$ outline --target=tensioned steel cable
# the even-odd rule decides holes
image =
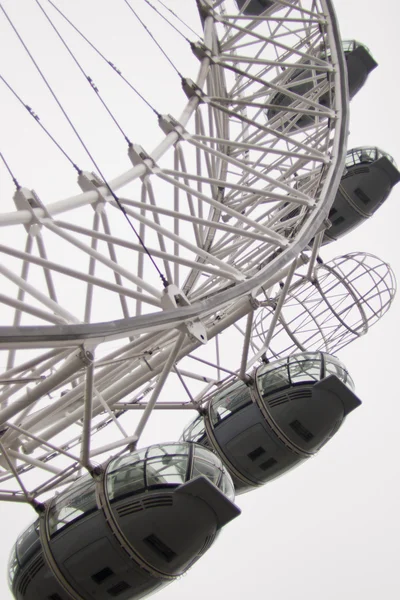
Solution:
[[[184,80],[183,76],[178,69],[171,59],[165,51],[152,33],[127,0],[123,0],[133,14],[148,34],[154,42],[168,62],[179,76],[181,80]]]
[[[18,191],[21,187],[19,183],[14,175],[3,154],[3,153],[0,152],[0,157],[2,160],[14,183]]]
[[[70,157],[54,137],[42,123],[38,115],[29,105],[25,103],[19,95],[13,88],[6,80],[1,74],[0,78],[7,87],[17,99],[20,103],[29,113],[51,140],[57,147],[72,165],[79,174],[83,172]]]
[[[200,35],[179,17],[176,13],[162,2],[162,0],[158,0],[158,2],[178,20],[186,27],[195,35],[200,39],[202,39]],[[150,4],[150,2],[147,3]]]
[[[124,207],[104,176],[96,161],[76,129],[45,76],[26,45],[13,23],[0,2],[0,8],[6,17],[13,30],[17,36],[50,92],[59,107],[81,143],[85,151],[98,172],[108,190],[123,214],[139,242],[155,268],[165,288],[170,284],[159,268],[130,219]],[[41,126],[39,118],[35,112],[27,105],[23,102],[12,88],[1,75],[0,77],[7,86]],[[80,174],[81,171],[71,160],[61,147],[49,133],[45,130],[47,133],[77,170]]]
[[[82,145],[85,149],[87,153],[89,152],[77,130],[54,92],[34,58],[7,13],[0,2],[0,8],[3,13],[7,19],[10,25],[33,63],[57,104]],[[28,110],[29,110],[29,107],[25,105]],[[5,81],[3,77],[3,81]]]
[[[82,38],[123,80],[138,97],[156,114],[157,118],[161,117],[161,113],[157,111],[149,101],[138,91],[136,87],[127,80],[122,74],[122,73],[115,64],[106,58],[101,52],[80,30],[54,3],[52,0],[47,0],[60,15]]]
[[[148,0],[144,0],[147,5],[151,8],[167,23],[184,39],[190,44],[190,40],[172,23]]]
[[[125,133],[110,109],[105,102],[101,96],[98,88],[93,80],[84,70],[75,55],[72,51],[51,19],[38,0],[35,0],[37,5],[43,13],[49,23],[62,43],[84,77],[86,79],[90,86],[96,94],[105,109],[123,136],[128,145],[131,146],[131,142]]]

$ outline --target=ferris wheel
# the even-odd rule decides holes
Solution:
[[[318,279],[320,246],[328,242],[326,230],[334,231],[332,207],[342,181],[347,149],[349,99],[361,86],[359,68],[350,61],[360,59],[366,74],[376,66],[360,45],[342,45],[331,0],[197,0],[198,30],[189,27],[170,4],[145,2],[141,5],[186,45],[192,71],[184,74],[166,42],[152,32],[152,19],[126,0],[126,14],[135,18],[177,75],[171,83],[183,99],[177,112],[163,111],[163,84],[158,91],[155,102],[143,96],[140,85],[133,85],[66,10],[52,2],[35,4],[91,93],[101,101],[126,141],[126,163],[112,176],[88,148],[20,30],[14,15],[2,8],[2,15],[84,148],[85,163],[75,160],[10,80],[2,77],[5,92],[55,144],[54,148],[75,169],[78,188],[66,197],[45,194],[21,180],[4,149],[3,166],[16,186],[7,210],[0,214],[3,237],[0,262],[2,323],[0,333],[3,370],[1,377],[0,500],[28,503],[47,515],[47,529],[39,534],[45,557],[61,587],[53,598],[83,598],[61,573],[48,539],[63,526],[58,503],[46,510],[48,499],[75,482],[74,503],[79,493],[88,512],[95,505],[90,482],[103,477],[104,464],[110,484],[96,499],[112,521],[112,501],[132,476],[132,455],[140,463],[146,487],[163,485],[154,470],[155,459],[175,468],[176,478],[183,460],[188,472],[179,480],[188,495],[204,497],[211,491],[192,491],[186,474],[211,463],[216,485],[231,501],[229,470],[237,491],[264,483],[241,473],[233,458],[216,462],[212,419],[200,430],[185,432],[181,444],[140,454],[140,439],[154,411],[192,410],[194,423],[202,421],[211,393],[227,389],[237,402],[253,371],[277,377],[267,365],[271,357],[281,357],[275,346],[281,329],[294,341],[284,318],[288,299],[295,298],[299,277],[306,288]],[[76,48],[89,46],[117,80],[130,87],[152,119],[156,142],[149,146],[147,137],[133,140],[119,124],[71,43],[66,31],[73,31]],[[313,363],[319,374],[312,384],[335,372],[346,387],[345,415],[358,405],[344,367],[321,356]],[[159,586],[184,572],[153,565],[144,550],[130,553],[141,569],[154,569]],[[155,535],[146,537],[147,548],[167,562],[174,560],[173,551]],[[321,439],[306,451],[284,440],[283,424],[273,430],[300,463],[322,444]],[[395,286],[389,269],[378,277],[382,288],[374,300],[387,294],[382,313],[390,306]],[[218,515],[218,527],[237,515],[231,505],[213,497],[209,500]],[[295,340],[289,351],[332,351],[328,345],[309,348]],[[398,171],[383,165],[392,186],[398,181]],[[203,439],[208,458],[189,445]],[[377,154],[366,159],[359,152],[359,162],[373,163],[386,157]],[[214,539],[211,533],[195,556],[200,557]],[[117,527],[120,545],[134,545]],[[308,434],[301,424],[291,427],[304,440]],[[267,464],[256,447],[252,460]],[[111,575],[98,570],[98,586]],[[218,411],[238,410],[217,402]],[[344,317],[340,308],[334,311],[340,326]],[[360,260],[367,274],[377,271]],[[133,121],[148,119],[135,111]],[[294,377],[290,358],[285,368]],[[337,276],[346,291],[348,282]]]

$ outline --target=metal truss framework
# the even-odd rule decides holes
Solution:
[[[152,152],[134,144],[129,150],[132,168],[107,183],[119,199],[169,283],[163,288],[150,266],[143,247],[121,232],[119,208],[109,190],[97,176],[84,171],[78,179],[82,194],[45,205],[36,193],[22,187],[14,196],[17,211],[0,214],[0,223],[9,241],[0,245],[1,303],[5,319],[0,330],[0,344],[8,366],[1,376],[1,500],[31,502],[41,499],[111,453],[136,446],[153,409],[201,409],[202,397],[227,374],[237,373],[242,379],[259,356],[252,351],[253,312],[279,281],[284,285],[262,350],[266,352],[296,269],[307,260],[313,269],[328,214],[342,174],[346,148],[348,102],[344,59],[331,0],[276,1],[260,18],[239,14],[233,1],[199,2],[204,30],[204,41],[191,46],[199,62],[198,77],[181,82],[187,97],[186,107],[178,118],[166,114],[158,119],[164,138]],[[303,96],[296,93],[292,78],[298,71],[306,69],[311,88]],[[161,395],[170,378],[181,383],[182,400],[173,402]],[[142,411],[132,435],[124,427],[124,417],[136,410]],[[235,356],[241,359],[229,370],[230,330],[234,332]],[[278,93],[288,95],[293,102],[284,108],[274,104]],[[107,425],[113,441],[97,441]],[[330,107],[320,105],[317,99],[329,91]],[[268,121],[265,110],[276,107],[277,114]],[[303,115],[310,117],[307,127],[297,125]],[[302,254],[313,239],[310,255]]]

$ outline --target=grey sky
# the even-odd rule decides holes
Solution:
[[[398,299],[389,313],[365,336],[338,354],[350,370],[363,406],[349,417],[343,428],[318,456],[296,470],[259,490],[237,499],[244,514],[226,528],[217,542],[188,574],[157,595],[164,600],[212,598],[288,600],[295,597],[300,600],[398,599],[400,592],[397,565],[400,552],[400,526],[398,514],[400,495],[397,439],[400,411],[395,377],[398,371],[398,336],[400,332],[400,310]],[[342,38],[359,40],[369,47],[379,66],[371,75],[365,87],[352,102],[351,109],[349,148],[360,145],[376,145],[389,152],[400,162],[399,128],[395,112],[400,89],[395,61],[400,54],[400,37],[398,31],[399,8],[396,0],[383,0],[373,8],[363,0],[335,0]],[[395,273],[400,274],[399,232],[400,184],[376,216],[355,232],[322,252],[323,259],[354,251],[368,251],[391,263]],[[10,547],[19,531],[34,518],[33,511],[24,507],[2,504],[3,540],[0,550],[0,561],[4,568],[4,577],[0,579],[0,594],[3,599],[11,598],[6,582],[5,569]],[[177,439],[190,413],[166,415],[155,416],[142,441],[143,445],[160,439],[160,430],[167,431],[166,439]],[[161,74],[165,66],[157,54]],[[178,9],[183,0],[170,3]],[[155,65],[152,72],[158,77],[158,71]],[[232,368],[238,367],[233,358]],[[16,150],[10,154],[17,159]]]

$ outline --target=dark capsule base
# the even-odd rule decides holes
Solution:
[[[387,198],[395,184],[400,180],[400,173],[388,157],[384,156],[371,163],[359,164],[349,167],[342,179],[337,193],[329,214],[329,219],[333,225],[325,232],[323,243],[326,244],[341,237],[357,227],[374,214]]]

